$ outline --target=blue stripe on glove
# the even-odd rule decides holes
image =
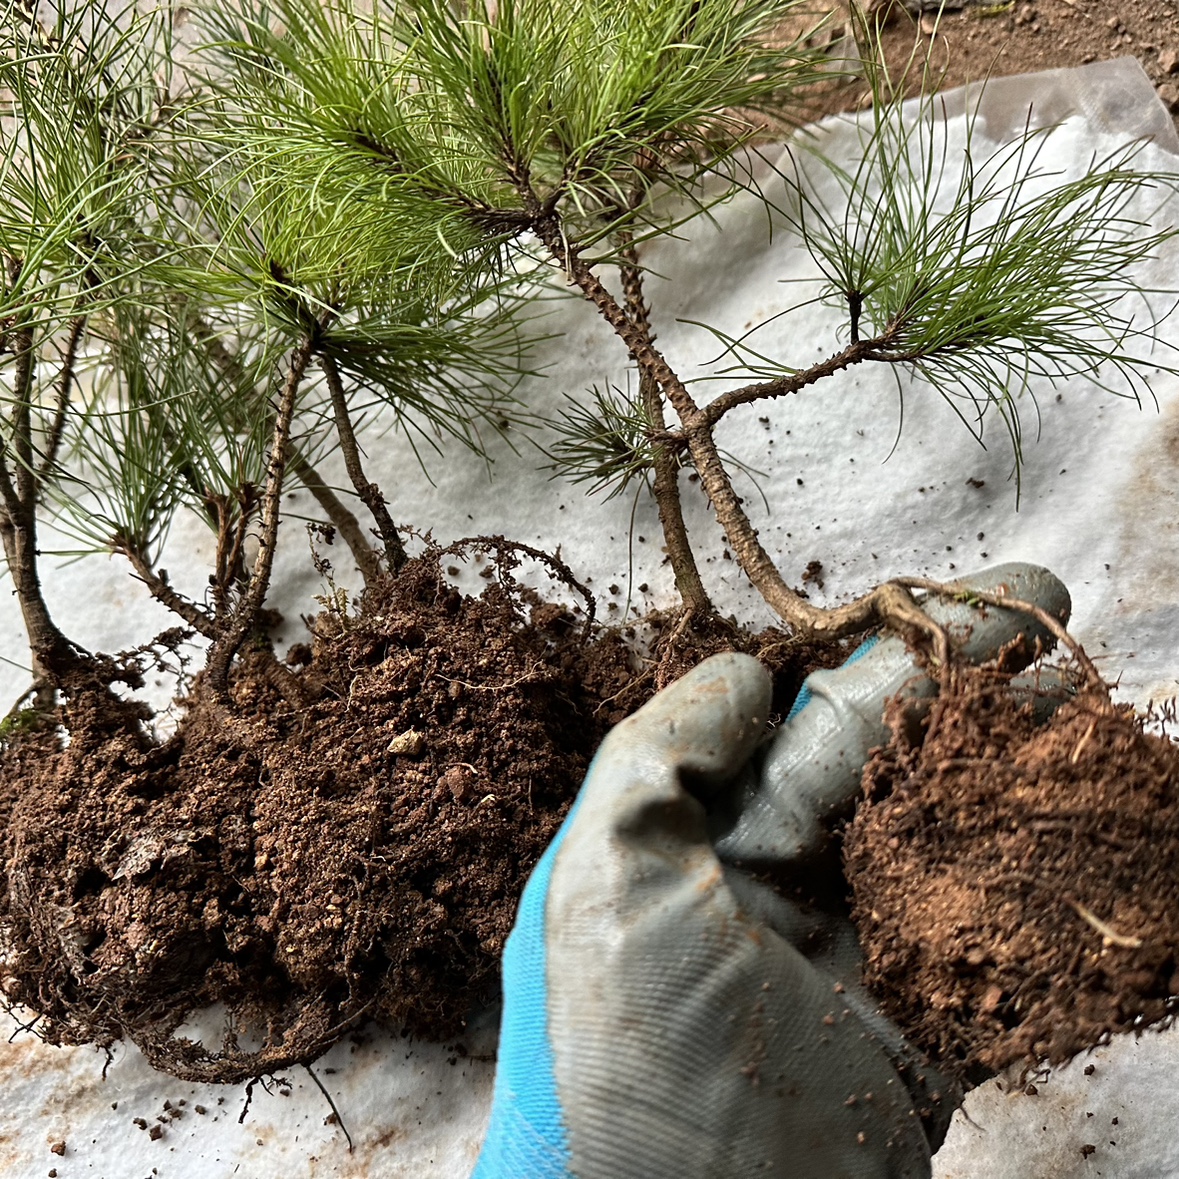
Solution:
[[[812,693],[805,681],[786,719],[791,721],[809,704],[812,698]],[[875,647],[879,641],[879,635],[864,640],[848,658],[842,666],[847,666],[857,661]]]
[[[548,999],[545,921],[550,880],[557,853],[581,803],[580,793],[562,826],[534,870],[523,893],[513,929],[505,947],[502,964],[504,994],[512,999],[504,1005],[491,1119],[483,1148],[471,1179],[572,1179],[568,1138],[556,1087],[553,1050],[548,1030]]]

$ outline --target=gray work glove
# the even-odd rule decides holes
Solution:
[[[898,638],[865,645],[842,669],[810,675],[800,705],[765,745],[771,684],[756,660],[738,653],[713,657],[663,692],[606,737],[568,819],[529,880],[504,957],[504,1010],[491,1123],[473,1179],[915,1179],[926,1176],[955,1104],[952,1090],[876,1011],[859,984],[859,947],[843,910],[831,825],[851,812],[868,749],[887,739],[881,716],[885,700],[901,691],[920,697],[935,691]],[[1026,614],[937,600],[926,607],[968,659],[983,660],[1024,635],[1027,658],[1047,636]],[[1007,566],[970,578],[969,585],[1032,600],[1063,620],[1069,613],[1068,591],[1050,573],[1032,566]],[[773,874],[777,889],[757,881],[738,866]]]

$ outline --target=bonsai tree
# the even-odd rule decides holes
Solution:
[[[1036,164],[1042,133],[1030,131],[990,160],[950,160],[932,98],[909,109],[872,56],[862,64],[875,96],[856,161],[827,158],[804,136],[794,140],[797,165],[757,191],[797,232],[823,273],[825,299],[846,309],[846,334],[821,364],[798,370],[724,338],[739,375],[711,400],[701,399],[654,340],[641,249],[754,183],[749,161],[769,117],[788,120],[794,95],[822,77],[795,0],[407,0],[362,6],[304,0],[216,5],[200,13],[201,45],[180,51],[171,12],[120,16],[93,0],[42,24],[23,3],[4,8],[0,85],[8,98],[0,224],[6,412],[0,425],[0,537],[27,629],[35,679],[31,706],[9,714],[0,777],[7,823],[4,992],[42,1013],[42,1032],[54,1040],[134,1038],[156,1063],[191,1078],[233,1079],[308,1060],[373,1011],[444,1034],[490,983],[517,890],[558,821],[589,750],[543,698],[584,691],[584,665],[530,623],[510,576],[517,545],[494,541],[501,582],[478,604],[447,587],[435,553],[411,563],[394,487],[378,488],[365,474],[365,430],[391,419],[425,451],[454,443],[478,456],[488,432],[530,418],[519,398],[538,299],[567,283],[597,309],[636,368],[636,392],[568,390],[577,408],[536,437],[557,467],[608,492],[643,483],[653,490],[683,610],[674,638],[712,614],[681,509],[681,469],[692,468],[744,573],[795,635],[836,640],[882,622],[930,631],[903,583],[887,583],[834,610],[818,610],[787,585],[745,510],[714,432],[727,414],[805,389],[854,364],[885,364],[917,373],[945,396],[969,398],[968,426],[999,412],[1019,453],[1018,393],[1033,379],[1102,374],[1137,395],[1147,361],[1133,347],[1151,329],[1125,311],[1134,269],[1164,238],[1131,215],[1131,201],[1159,179],[1133,169],[1133,149],[1098,162],[1082,180],[1054,183]],[[38,525],[46,512],[90,549],[120,554],[178,626],[131,654],[88,653],[60,630],[42,596]],[[356,614],[335,598],[314,626],[314,648],[289,664],[270,648],[266,602],[278,545],[292,543],[280,506],[292,479],[308,490],[361,569],[368,589]],[[185,682],[185,714],[176,733],[156,736],[134,694],[146,668],[194,633],[205,641],[204,668]],[[162,565],[170,523],[183,511],[204,520],[216,540],[206,591],[174,584]],[[222,997],[263,1037],[261,1050],[241,1050],[231,1029],[218,1053],[171,1036],[193,1005]],[[331,488],[319,468],[338,449],[352,491]],[[495,687],[497,706],[472,711],[464,696]],[[527,549],[578,591],[562,563]],[[528,738],[504,745],[503,716]],[[131,921],[124,893],[144,888]]]

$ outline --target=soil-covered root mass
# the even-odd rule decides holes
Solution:
[[[854,915],[865,948],[867,981],[905,1033],[935,1058],[973,1082],[1016,1061],[1059,1063],[1123,1030],[1139,1029],[1170,1017],[1179,994],[1179,752],[1169,739],[1145,731],[1141,718],[1095,689],[1085,689],[1041,725],[997,672],[957,669],[922,725],[915,725],[911,705],[895,701],[888,712],[894,740],[865,767],[866,798],[845,836],[845,862],[854,897]]]
[[[126,1035],[160,1068],[190,1079],[232,1081],[314,1058],[361,1018],[374,1017],[441,1039],[457,1033],[472,1004],[490,994],[522,884],[559,824],[604,727],[602,703],[631,678],[626,654],[618,642],[585,646],[570,615],[551,607],[527,608],[494,577],[480,598],[464,597],[447,584],[433,555],[368,591],[355,618],[330,610],[316,621],[309,664],[291,676],[274,674],[274,662],[247,655],[232,682],[232,715],[195,679],[177,733],[161,743],[151,739],[143,706],[120,701],[106,688],[75,684],[54,728],[12,734],[0,760],[0,984],[7,999],[37,1013],[36,1029],[50,1042],[107,1044]],[[220,1000],[232,1015],[224,1043],[204,1046],[175,1034],[191,1010]]]

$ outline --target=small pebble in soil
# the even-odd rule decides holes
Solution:
[[[425,747],[425,735],[415,729],[409,729],[394,737],[387,746],[388,752],[399,755],[414,756],[421,754]]]

